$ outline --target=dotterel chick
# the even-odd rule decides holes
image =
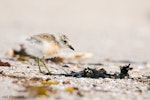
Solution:
[[[75,49],[70,45],[69,40],[67,36],[63,34],[55,34],[55,35],[53,34],[43,33],[41,34],[34,35],[27,39],[29,41],[28,44],[28,48],[27,50],[28,54],[32,55],[33,56],[37,57],[38,61],[39,71],[42,72],[40,65],[40,61],[42,61],[43,64],[46,69],[47,69],[48,73],[50,73],[49,69],[48,68],[45,63],[45,57],[51,57],[58,53],[61,50],[59,49],[65,48],[69,48],[73,50]]]

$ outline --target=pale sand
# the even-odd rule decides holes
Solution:
[[[17,46],[24,41],[27,36],[38,33],[45,32],[56,33],[60,32],[64,33],[68,33],[72,43],[76,49],[76,51],[89,52],[94,54],[94,56],[89,62],[103,63],[103,60],[106,58],[117,60],[129,60],[134,61],[139,63],[133,65],[136,73],[130,74],[134,77],[143,77],[142,75],[150,76],[150,64],[149,66],[150,58],[149,56],[150,52],[150,38],[150,1],[136,0],[130,0],[122,2],[117,0],[112,2],[111,0],[105,1],[89,1],[85,0],[81,1],[72,1],[68,0],[64,1],[36,1],[31,0],[27,1],[14,0],[12,1],[0,1],[0,48],[0,55],[2,60],[10,62],[15,68],[0,67],[0,71],[4,70],[3,71],[7,73],[20,72],[24,72],[26,77],[37,76],[46,78],[49,77],[53,80],[59,81],[60,83],[64,80],[70,80],[71,82],[70,86],[75,86],[82,90],[86,90],[91,92],[83,92],[84,97],[80,97],[75,94],[69,94],[65,92],[61,92],[49,98],[52,99],[58,98],[67,99],[90,99],[99,100],[99,98],[108,100],[113,99],[146,99],[150,99],[149,92],[150,92],[147,88],[147,83],[138,82],[126,79],[121,80],[119,79],[116,80],[112,79],[93,79],[85,78],[59,77],[47,76],[39,74],[37,66],[32,66],[29,62],[25,63],[17,62],[5,59],[5,53],[9,50]],[[0,77],[0,89],[2,90],[0,94],[0,99],[8,98],[12,96],[18,95],[22,95],[22,93],[16,91],[23,87],[16,84],[12,84],[13,78],[5,77]],[[112,67],[117,65],[116,64],[107,62],[105,67],[109,71],[119,71],[119,67]],[[78,71],[84,69],[74,66],[66,69],[68,73],[71,70]],[[51,68],[51,70],[57,73],[63,72],[63,70],[56,71],[60,66],[50,64],[50,66],[56,66],[56,68]],[[69,85],[64,86],[60,84],[57,84],[59,85],[53,87],[62,90]],[[142,90],[142,93],[138,92],[137,93],[138,89]],[[142,62],[146,62],[149,64],[142,64]],[[97,85],[97,87],[93,87],[92,84]],[[29,69],[25,68],[30,65]],[[84,67],[88,67],[86,64]]]

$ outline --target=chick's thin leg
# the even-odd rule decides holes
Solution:
[[[42,73],[41,67],[40,64],[40,58],[37,58],[38,68],[39,68],[39,72]]]
[[[49,74],[50,72],[48,68],[45,63],[45,59],[43,55],[42,60],[42,62],[44,66],[48,72]]]

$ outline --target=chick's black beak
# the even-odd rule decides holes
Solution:
[[[71,50],[75,50],[70,44],[69,47]]]

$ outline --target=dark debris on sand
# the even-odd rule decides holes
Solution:
[[[75,77],[79,78],[83,77],[90,78],[107,78],[120,79],[127,78],[125,77],[129,78],[129,73],[128,72],[134,68],[130,67],[130,64],[123,66],[120,67],[120,73],[116,73],[112,74],[107,73],[107,72],[104,68],[98,69],[100,70],[89,68],[89,67],[82,70],[83,71],[77,72],[72,72],[68,74],[58,74],[46,73],[46,75],[60,75],[70,77]]]
[[[11,66],[10,63],[6,62],[4,62],[0,60],[0,66],[5,66],[10,67]]]
[[[27,55],[26,49],[25,49],[23,44],[20,44],[20,48],[21,48],[18,52],[17,50],[13,50],[14,52],[14,56],[18,55],[21,56],[27,56],[31,57],[28,53]]]

